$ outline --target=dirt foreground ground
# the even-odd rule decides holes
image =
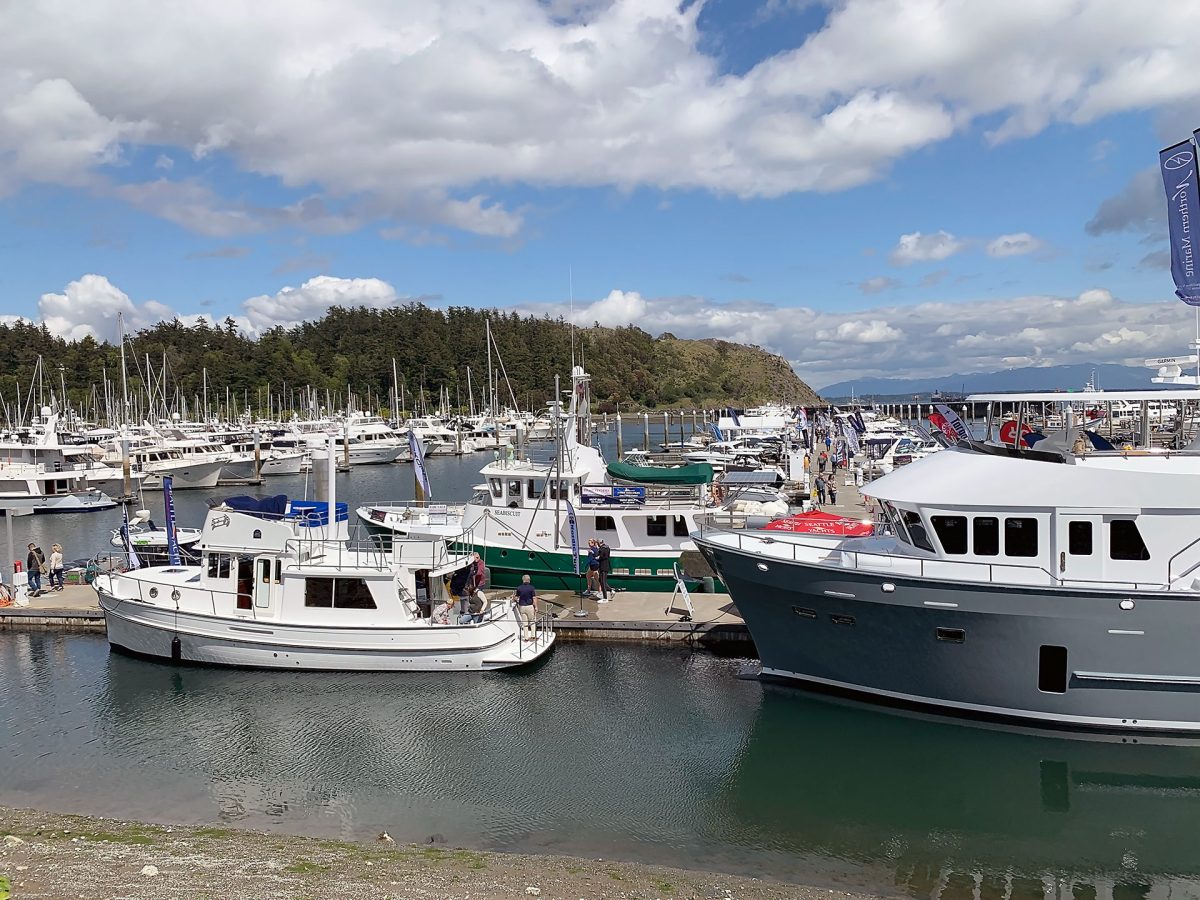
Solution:
[[[436,898],[440,900],[494,900],[533,897],[555,900],[610,898],[614,900],[817,900],[865,900],[859,895],[755,879],[600,860],[468,851],[434,846],[395,845],[384,838],[372,843],[351,843],[209,827],[152,825],[0,807],[0,900],[38,898],[210,898],[225,900],[269,898]]]

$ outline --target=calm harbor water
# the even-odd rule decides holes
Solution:
[[[29,632],[0,634],[0,734],[5,735],[0,803],[154,820],[214,823],[368,840],[381,830],[417,843],[439,833],[452,846],[578,854],[700,867],[923,897],[1176,897],[1200,894],[1200,745],[1160,745],[1026,733],[889,712],[737,678],[739,662],[675,647],[563,644],[539,667],[518,673],[373,675],[176,668],[110,653],[101,635]]]
[[[690,866],[924,897],[1200,897],[1200,743],[1141,742],[1019,731],[891,712],[737,678],[742,662],[671,647],[561,643],[544,663],[528,671],[467,675],[291,673],[176,668],[111,654],[102,636],[70,633],[0,633],[0,803],[163,821],[222,823],[280,831],[369,840],[381,830],[414,842],[441,834],[453,846],[582,854]],[[16,518],[17,540],[65,543],[69,558],[102,549],[120,514],[109,513]],[[353,503],[412,497],[410,466],[366,467],[338,477],[339,497]],[[428,461],[436,495],[464,500],[489,454]],[[179,492],[180,521],[199,526],[208,497],[204,492]],[[303,476],[271,479],[253,493],[305,496]],[[626,446],[641,442],[640,427],[626,430]],[[161,497],[151,494],[147,505],[160,516]],[[614,435],[601,437],[611,459]]]

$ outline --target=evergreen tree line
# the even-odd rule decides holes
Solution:
[[[411,411],[422,388],[430,410],[435,406],[440,388],[447,388],[452,406],[468,408],[467,367],[477,408],[486,389],[488,323],[518,403],[537,410],[554,394],[554,375],[561,375],[563,390],[568,388],[572,355],[590,371],[596,409],[706,405],[736,401],[738,366],[709,365],[698,377],[672,377],[671,336],[659,341],[636,326],[573,328],[563,319],[463,307],[434,309],[417,302],[388,309],[333,307],[324,318],[288,329],[277,327],[254,338],[240,332],[232,318],[215,327],[200,319],[190,326],[176,319],[137,332],[126,339],[127,370],[130,393],[145,389],[147,356],[155,384],[166,359],[166,399],[184,397],[190,406],[201,393],[204,369],[212,403],[229,395],[265,411],[268,385],[274,406],[300,407],[302,391],[310,385],[323,403],[327,390],[336,408],[343,408],[348,390],[363,407],[369,394],[374,412],[390,412],[393,357]],[[64,383],[70,405],[91,411],[94,385],[103,409],[104,379],[121,391],[121,348],[89,337],[69,342],[38,324],[20,321],[0,326],[0,343],[6,364],[0,379],[0,397],[10,407],[27,399],[37,358],[43,358],[44,397],[52,387],[58,397]],[[498,390],[500,405],[510,404],[508,385],[501,377]]]

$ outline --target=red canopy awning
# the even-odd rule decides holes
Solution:
[[[766,530],[841,536],[870,536],[873,532],[873,526],[868,523],[820,511],[814,510],[774,520],[764,526]]]

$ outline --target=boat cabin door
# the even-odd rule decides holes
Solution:
[[[1097,581],[1104,579],[1104,557],[1102,545],[1104,517],[1091,510],[1078,512],[1063,508],[1056,513],[1055,538],[1053,565],[1053,574],[1056,578],[1067,581]]]
[[[255,558],[253,598],[256,616],[273,615],[275,609],[280,601],[282,592],[282,559],[265,556]]]

